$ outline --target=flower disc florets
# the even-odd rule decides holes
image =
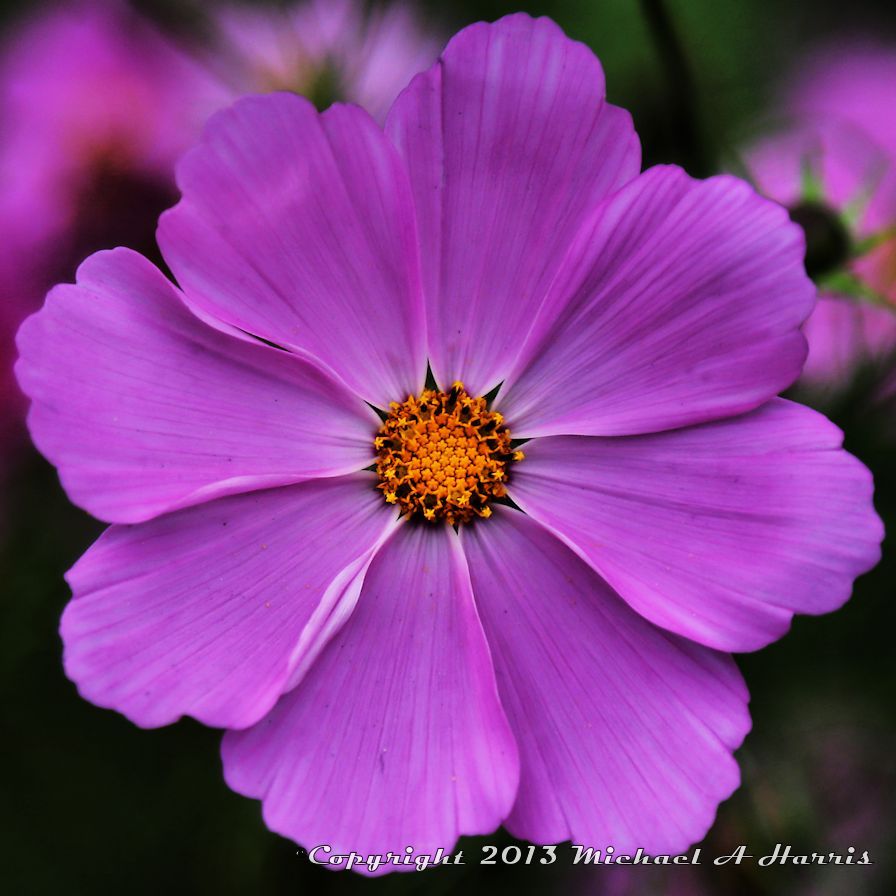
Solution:
[[[809,276],[815,279],[838,270],[849,262],[851,251],[851,236],[846,223],[839,213],[822,202],[814,200],[804,200],[789,209],[790,218],[803,229],[806,241],[805,267]]]
[[[470,396],[459,381],[447,392],[426,389],[418,397],[410,396],[402,403],[391,402],[389,414],[374,441],[378,456],[376,467],[387,503],[398,505],[411,516],[418,514],[430,522],[444,520],[452,525],[467,522],[476,517],[487,518],[491,515],[489,500],[505,496],[510,464],[523,458],[523,452],[512,450],[510,433],[499,413],[490,411],[484,398]]]

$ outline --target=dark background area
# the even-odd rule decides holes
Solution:
[[[68,503],[50,466],[27,454],[7,488],[0,555],[2,614],[0,625],[0,747],[7,757],[0,796],[0,879],[7,893],[350,893],[467,892],[507,887],[526,893],[751,893],[887,894],[896,892],[896,699],[894,583],[896,551],[886,542],[883,562],[856,585],[853,599],[840,612],[819,618],[797,618],[788,637],[759,653],[737,658],[752,693],[753,730],[739,754],[744,785],[722,808],[703,849],[705,857],[729,853],[742,843],[754,857],[771,852],[776,843],[791,844],[795,853],[869,851],[874,865],[858,867],[759,868],[753,860],[738,867],[621,871],[571,866],[564,851],[554,866],[483,868],[477,864],[370,880],[311,866],[292,843],[267,832],[257,804],[231,793],[222,781],[217,733],[188,720],[163,730],[141,731],[118,715],[83,702],[63,673],[57,623],[69,594],[61,576],[102,528]],[[428,15],[448,34],[465,24],[520,9],[550,15],[571,35],[592,45],[606,68],[609,99],[632,110],[647,164],[676,161],[698,176],[711,173],[746,135],[804,49],[820,40],[841,40],[853,33],[896,39],[896,6],[891,2],[818,2],[791,0],[574,0],[514,4],[469,1],[427,4]],[[888,531],[896,531],[896,471],[891,410],[868,404],[869,382],[861,381],[828,412],[847,432],[847,446],[872,468],[877,484],[876,503]],[[171,28],[190,27],[191,10],[169,0],[139,4]],[[470,860],[479,855],[481,843],[512,843],[505,834],[462,841]],[[0,1],[3,29],[26,4]]]

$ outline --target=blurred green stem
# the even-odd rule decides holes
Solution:
[[[672,128],[680,137],[679,141],[682,158],[693,175],[703,177],[712,173],[712,168],[699,133],[695,83],[684,51],[664,0],[640,0],[641,8],[652,39],[665,71],[667,83],[669,116]]]

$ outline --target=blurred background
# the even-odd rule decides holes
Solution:
[[[844,118],[881,95],[868,120],[896,132],[896,9],[891,0],[565,0],[508,3],[470,0],[402,7],[398,16],[373,4],[333,19],[288,18],[292,31],[271,23],[272,6],[243,3],[236,9],[179,0],[110,4],[91,31],[97,4],[0,1],[0,411],[0,583],[0,743],[7,758],[0,805],[0,878],[9,893],[239,893],[468,892],[506,886],[523,893],[889,894],[896,892],[896,664],[894,658],[896,551],[888,541],[881,564],[857,583],[852,600],[835,615],[796,619],[790,635],[762,652],[737,658],[752,693],[753,730],[739,754],[744,785],[725,805],[704,845],[704,856],[728,854],[743,843],[755,857],[789,843],[795,853],[869,851],[872,866],[759,867],[754,863],[661,870],[572,867],[565,851],[552,867],[459,867],[371,880],[312,867],[293,845],[264,829],[258,805],[228,791],[221,777],[217,733],[190,721],[148,732],[80,699],[63,672],[57,622],[68,595],[62,576],[102,527],[68,503],[52,469],[29,447],[22,425],[23,404],[9,376],[14,328],[54,281],[72,279],[77,262],[94,249],[125,243],[158,259],[152,240],[157,214],[177,197],[170,176],[173,159],[193,141],[204,116],[242,93],[293,86],[322,105],[347,95],[381,116],[409,73],[428,66],[446,37],[463,25],[521,9],[553,17],[569,35],[590,44],[604,64],[610,100],[632,111],[646,163],[676,162],[698,177],[729,169],[764,180],[762,165],[751,171],[752,150],[794,115],[791,88],[827,53],[874,44],[874,62],[852,62],[850,71],[869,82],[843,110]],[[896,531],[896,384],[888,318],[847,321],[851,341],[824,374],[798,384],[793,395],[824,410],[845,430],[847,447],[873,469],[877,504],[888,531]],[[874,238],[896,220],[896,209],[864,213],[838,204],[832,187],[821,214],[819,285],[875,307],[895,298],[896,252],[888,243],[874,272],[845,260],[837,238]],[[768,195],[802,209],[817,198],[805,181],[794,197],[770,175]],[[847,168],[871,146],[884,158],[890,151],[887,133],[871,133],[842,159]],[[513,842],[502,833],[461,843],[471,857],[481,844]],[[873,181],[876,200],[888,175]]]

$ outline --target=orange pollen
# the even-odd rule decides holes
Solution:
[[[378,456],[376,468],[380,480],[378,488],[382,490],[388,503],[397,505],[410,516],[419,515],[430,523],[443,520],[453,526],[477,518],[487,518],[491,515],[490,500],[506,496],[510,465],[523,459],[523,452],[511,449],[511,436],[499,413],[490,411],[484,398],[470,396],[459,381],[447,392],[424,390],[419,397],[409,396],[405,403],[390,403],[390,411],[374,441]]]

